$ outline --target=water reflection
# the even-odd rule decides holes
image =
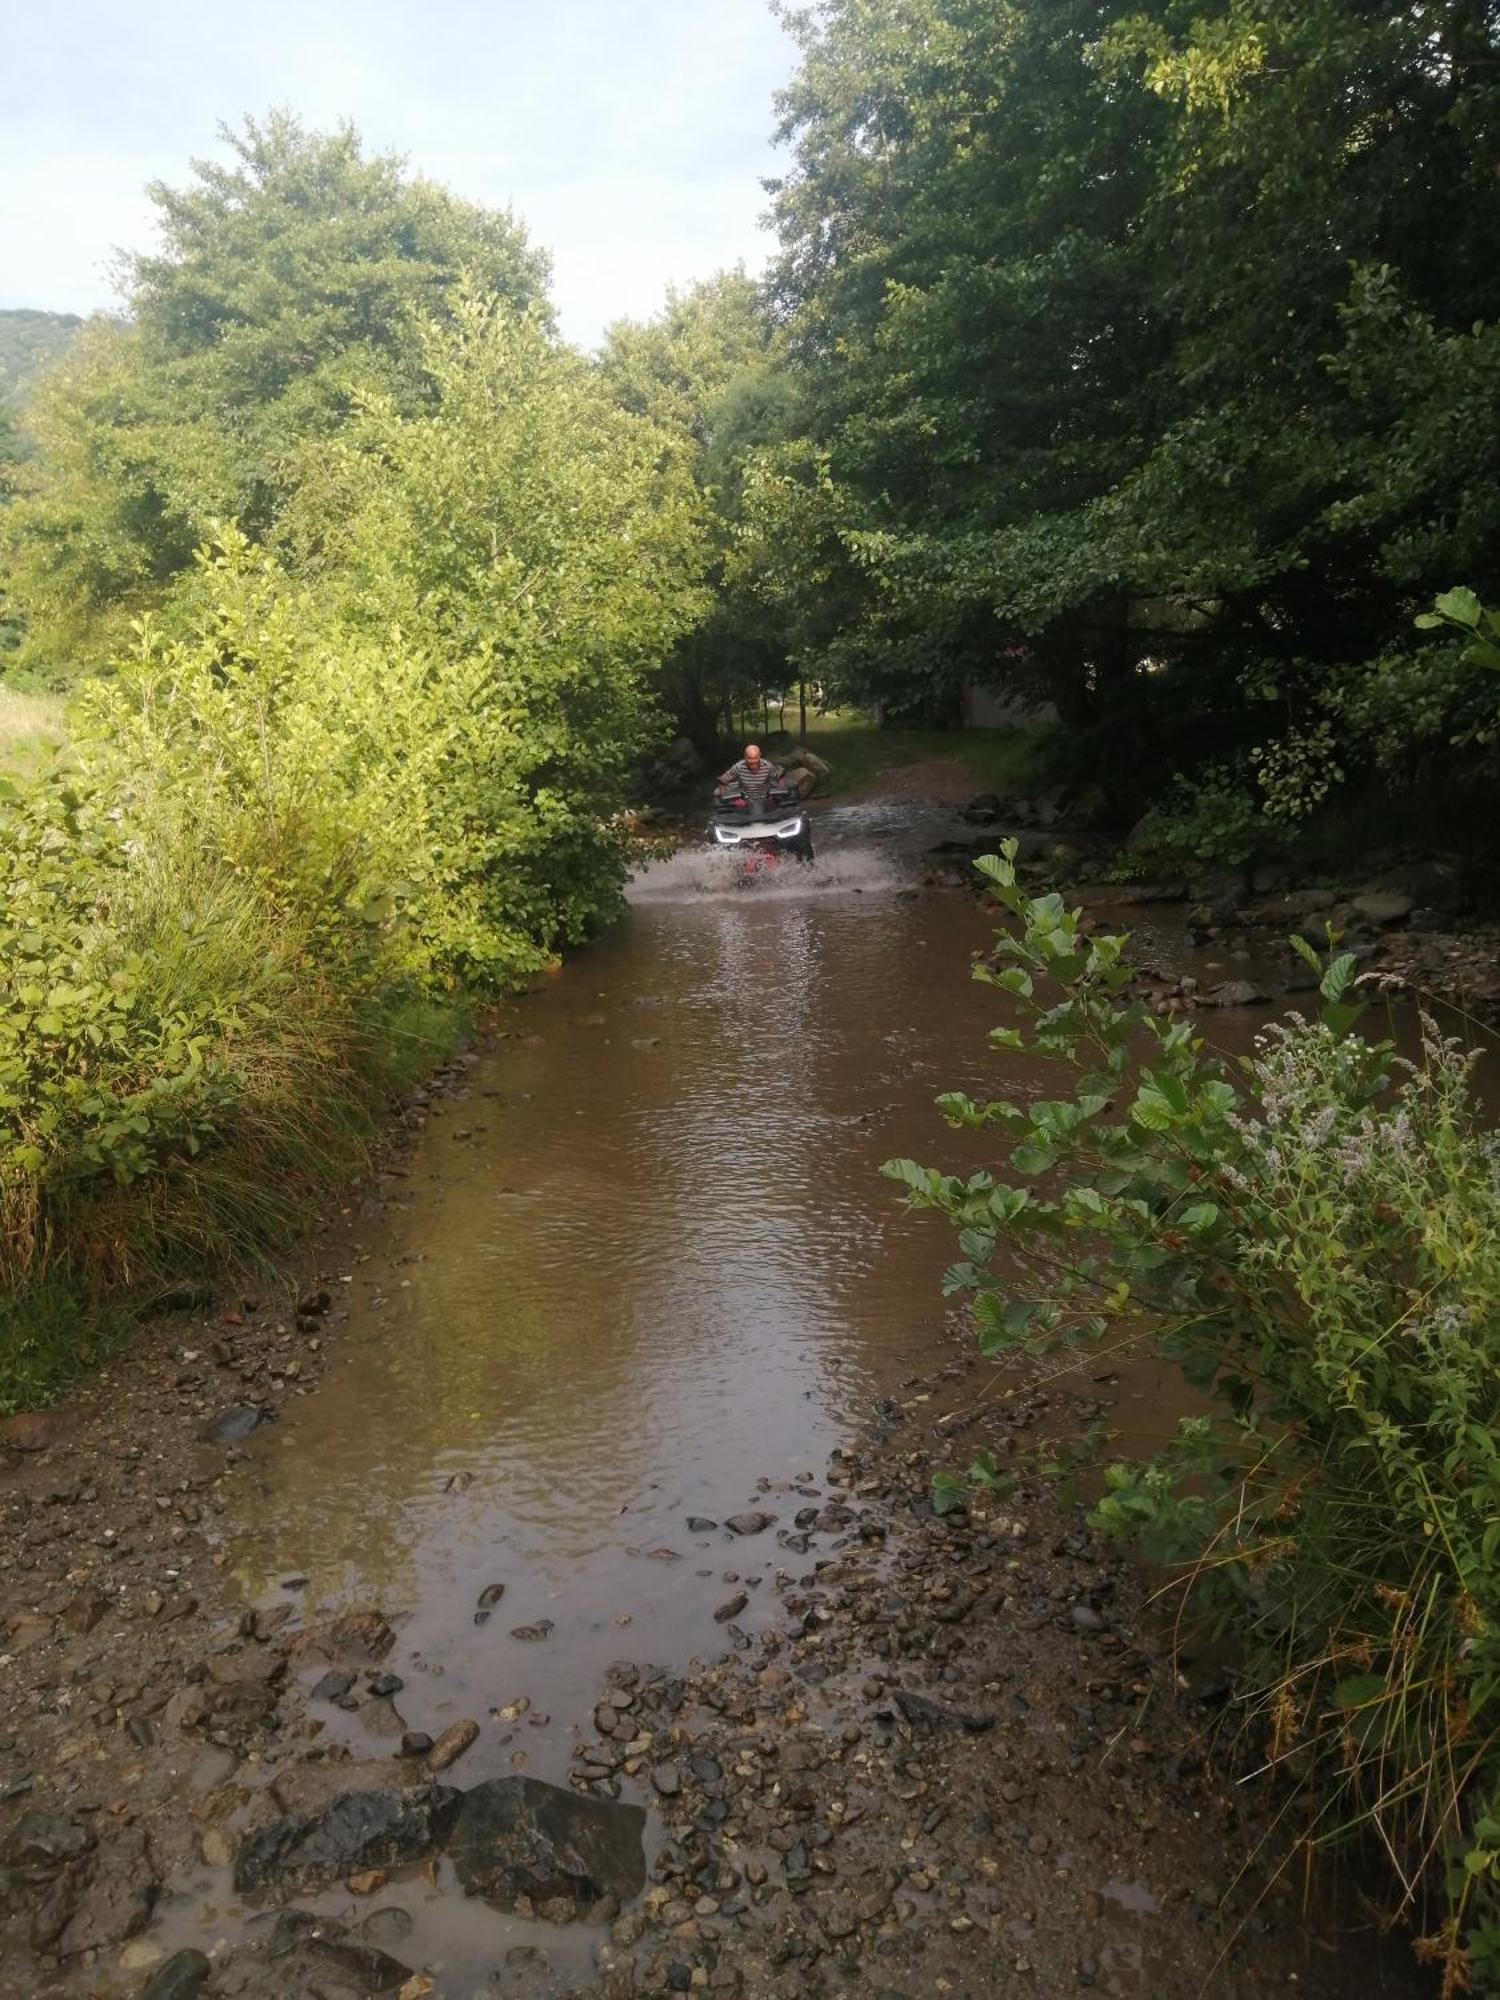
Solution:
[[[296,1568],[327,1603],[373,1598],[409,1616],[404,1639],[445,1673],[428,1718],[403,1702],[417,1727],[460,1697],[501,1699],[540,1677],[557,1709],[586,1703],[603,1664],[618,1656],[680,1660],[719,1641],[703,1570],[775,1552],[686,1534],[688,1513],[720,1518],[748,1500],[757,1484],[819,1469],[863,1399],[932,1350],[940,1272],[952,1252],[941,1231],[898,1210],[877,1166],[893,1152],[963,1154],[931,1111],[940,1088],[984,1086],[992,998],[965,976],[987,927],[967,898],[901,896],[890,868],[835,849],[834,863],[790,894],[647,891],[614,933],[518,1010],[518,1032],[475,1072],[471,1097],[443,1108],[412,1160],[413,1203],[364,1244],[371,1261],[350,1271],[350,1335],[320,1393],[294,1405],[255,1449],[257,1477],[238,1528],[234,1555],[252,1596]],[[503,1609],[476,1629],[473,1600],[490,1581],[508,1584]],[[509,1629],[543,1618],[557,1627],[542,1660]]]

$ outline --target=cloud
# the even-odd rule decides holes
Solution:
[[[760,179],[774,171],[772,93],[791,73],[795,52],[761,0],[560,0],[541,8],[532,0],[437,0],[422,12],[395,0],[298,5],[285,0],[214,14],[211,34],[200,8],[169,0],[138,10],[70,0],[50,11],[32,9],[14,39],[8,97],[29,110],[0,131],[0,302],[81,311],[112,303],[107,269],[115,246],[143,247],[151,237],[147,179],[184,180],[190,157],[214,151],[216,123],[286,104],[320,126],[351,117],[372,146],[405,152],[414,167],[475,200],[512,205],[553,253],[563,330],[589,344],[611,317],[652,312],[668,282],[685,282],[742,259],[756,266],[767,252]]]

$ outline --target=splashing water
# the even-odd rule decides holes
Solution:
[[[887,856],[859,849],[839,851],[805,865],[789,859],[765,871],[748,871],[742,857],[709,849],[685,848],[637,871],[627,886],[628,898],[634,903],[742,896],[796,900],[833,893],[892,893],[903,880]]]

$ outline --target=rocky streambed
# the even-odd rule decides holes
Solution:
[[[1278,1873],[1260,1798],[1244,1793],[1222,1729],[1227,1684],[1210,1668],[1195,1682],[1161,1647],[1137,1575],[1095,1544],[1079,1513],[1025,1480],[1001,1508],[936,1516],[929,1499],[933,1462],[964,1462],[978,1440],[1011,1457],[1038,1425],[1053,1434],[1092,1420],[1098,1406],[1055,1388],[990,1398],[988,1373],[961,1355],[881,1401],[859,1439],[801,1477],[726,1496],[726,1514],[681,1523],[723,1650],[680,1671],[622,1658],[576,1724],[568,1784],[511,1776],[464,1783],[463,1764],[483,1730],[523,1761],[534,1700],[458,1723],[436,1740],[404,1727],[401,1628],[374,1605],[321,1621],[233,1612],[201,1533],[236,1466],[224,1458],[195,1474],[193,1385],[181,1382],[151,1452],[52,1419],[11,1422],[9,1585],[31,1601],[7,1662],[4,1960],[9,1991],[36,1995],[309,1996],[711,1992],[751,1995],[1153,1995],[1407,1995],[1420,1991],[1400,1945],[1381,1945],[1345,1883]],[[507,1913],[515,1934],[482,1979],[413,1948],[414,1907],[469,1901]],[[163,1385],[144,1354],[121,1381],[114,1416]],[[172,1548],[180,1587],[160,1604],[141,1578]],[[329,1740],[331,1716],[356,1718],[359,1741]],[[261,1340],[241,1335],[242,1372],[255,1373]]]

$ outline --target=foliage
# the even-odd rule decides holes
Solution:
[[[648,324],[622,320],[610,325],[599,361],[600,376],[620,406],[649,419],[671,443],[676,464],[702,488],[709,510],[710,557],[705,578],[710,590],[697,623],[684,633],[664,666],[662,693],[682,729],[711,760],[731,731],[734,710],[757,705],[764,689],[784,682],[790,645],[781,621],[768,613],[738,561],[739,526],[747,508],[747,472],[760,448],[793,428],[794,384],[783,365],[759,287],[738,268],[682,292],[669,291],[664,311]]]
[[[656,728],[651,670],[701,608],[702,533],[697,492],[652,425],[616,408],[588,364],[551,340],[543,315],[468,290],[412,329],[411,408],[378,389],[361,394],[339,432],[296,464],[275,553],[226,524],[169,596],[167,617],[136,620],[132,649],[73,701],[67,750],[0,793],[0,1292],[14,1328],[42,1318],[41,1303],[247,1256],[278,1239],[354,1158],[415,1003],[428,996],[450,1014],[465,995],[520,982],[615,909],[624,864],[609,826],[633,755]],[[65,1376],[57,1355],[0,1338],[1,1399]]]
[[[1110,787],[1122,819],[1171,774],[1260,750],[1276,797],[1302,813],[1336,769],[1359,775],[1378,759],[1359,710],[1366,682],[1456,567],[1493,596],[1500,503],[1490,449],[1500,415],[1500,274],[1491,251],[1491,161],[1500,124],[1500,16],[1462,0],[1381,12],[1348,0],[1157,0],[1149,7],[1078,0],[823,0],[789,15],[804,55],[781,109],[793,161],[774,198],[783,251],[774,280],[823,504],[788,526],[781,564],[823,585],[820,667],[839,692],[939,710],[963,678],[995,679],[1058,704],[1083,765]],[[1408,685],[1449,669],[1432,650],[1407,658]],[[1334,741],[1312,774],[1303,754],[1326,726]],[[1460,761],[1440,736],[1429,756]]]
[[[83,323],[79,315],[23,308],[0,309],[0,403],[7,399],[14,401],[38,371],[68,348]]]
[[[352,127],[317,135],[280,113],[224,134],[231,162],[198,161],[187,189],[153,185],[161,250],[122,261],[125,319],[93,319],[57,365],[34,384],[25,419],[40,454],[3,526],[13,595],[31,623],[29,654],[51,663],[96,664],[124,643],[130,615],[156,606],[218,519],[233,519],[258,538],[273,533],[308,445],[338,430],[362,391],[386,392],[404,408],[423,392],[417,326],[423,317],[443,319],[464,282],[517,305],[541,304],[547,264],[511,217],[460,201],[387,156],[365,157]]]
[[[1276,833],[1242,773],[1222,764],[1209,766],[1191,778],[1178,773],[1168,796],[1153,807],[1131,835],[1134,864],[1148,872],[1191,874],[1214,868],[1244,869],[1275,847]]]
[[[980,974],[1013,1003],[994,1045],[1056,1060],[1072,1079],[1061,1097],[1023,1104],[940,1098],[949,1122],[996,1132],[1011,1170],[959,1178],[896,1160],[885,1171],[958,1227],[962,1261],[948,1273],[947,1290],[970,1297],[983,1353],[1047,1355],[1147,1344],[1171,1356],[1208,1401],[1151,1462],[1112,1466],[1094,1520],[1170,1566],[1195,1614],[1226,1623],[1244,1648],[1237,1711],[1272,1768],[1295,1782],[1313,1843],[1371,1832],[1391,1862],[1397,1899],[1410,1917],[1439,1912],[1423,1950],[1444,1960],[1448,1986],[1500,1976],[1500,1743],[1493,1725],[1500,1674],[1500,1398],[1493,1356],[1500,1305],[1500,1154],[1470,1090],[1470,1060],[1427,1023],[1418,1065],[1357,1033],[1353,958],[1300,951],[1321,971],[1322,1019],[1280,1023],[1236,1071],[1207,1055],[1185,1021],[1167,1022],[1124,998],[1131,978],[1123,937],[1086,935],[1056,895],[1031,901],[1016,886],[1013,846],[980,864],[1010,922]]]

